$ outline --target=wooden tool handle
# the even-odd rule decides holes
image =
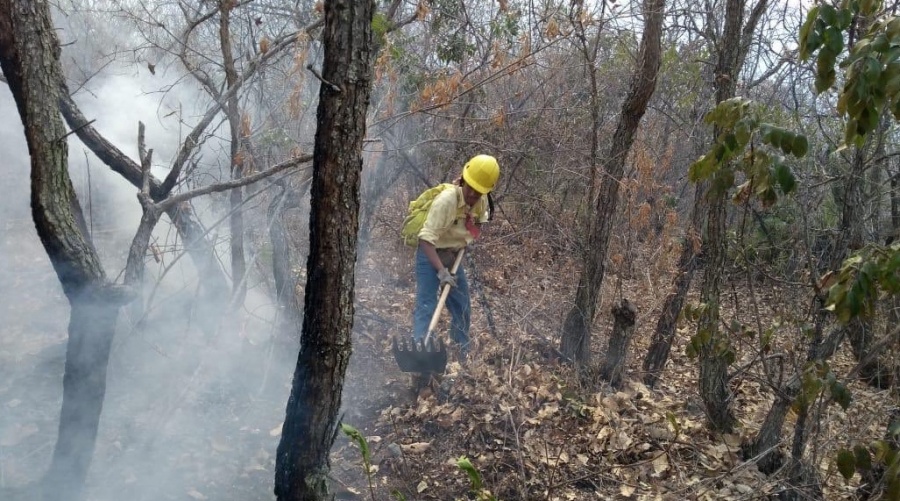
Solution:
[[[424,345],[427,345],[431,337],[433,332],[437,325],[444,306],[449,295],[451,287],[449,284],[445,284],[443,288],[437,305],[431,321],[429,325],[427,333],[424,339]],[[464,255],[465,248],[461,248],[458,253],[450,271],[451,274],[455,274],[457,271]]]

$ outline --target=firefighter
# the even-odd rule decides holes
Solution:
[[[428,211],[421,229],[418,233],[418,244],[416,254],[416,274],[417,284],[416,305],[413,315],[413,336],[417,341],[424,338],[438,302],[438,294],[445,284],[451,287],[446,303],[452,317],[450,337],[458,345],[460,361],[464,364],[469,350],[469,334],[471,309],[468,285],[465,272],[461,263],[454,275],[450,270],[458,252],[473,242],[480,234],[480,224],[489,219],[488,195],[495,186],[500,174],[499,164],[494,156],[481,154],[473,157],[464,165],[461,175],[452,188],[441,191],[435,197]]]

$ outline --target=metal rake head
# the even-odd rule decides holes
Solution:
[[[448,360],[448,353],[443,341],[432,338],[426,343],[422,340],[417,340],[411,337],[400,339],[393,337],[392,350],[396,361],[401,371],[406,372],[431,373],[441,373],[445,371]]]

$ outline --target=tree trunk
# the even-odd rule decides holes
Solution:
[[[621,303],[612,309],[614,320],[613,331],[610,339],[605,361],[600,373],[600,377],[609,382],[615,388],[622,388],[627,361],[628,351],[633,334],[636,317],[636,308],[626,299],[622,299]]]
[[[584,257],[584,268],[579,280],[574,305],[567,315],[563,325],[560,350],[563,355],[583,365],[590,364],[590,330],[599,300],[605,272],[606,261],[614,216],[618,201],[619,187],[624,171],[626,157],[634,141],[634,136],[655,89],[657,75],[660,63],[662,22],[665,4],[665,0],[647,0],[644,6],[645,24],[640,45],[640,62],[633,75],[629,92],[623,104],[610,149],[603,166],[604,174],[596,202],[595,214],[591,223]]]
[[[329,452],[335,437],[344,379],[351,352],[351,334],[354,310],[353,299],[363,139],[365,134],[373,65],[371,22],[375,8],[373,0],[329,0],[324,3],[325,25],[323,31],[324,57],[317,115],[311,195],[310,238],[301,345],[276,460],[275,493],[279,501],[315,501],[329,498],[326,480],[330,469]]]
[[[0,0],[0,65],[12,91],[23,124],[31,158],[31,195],[32,213],[38,235],[56,272],[71,307],[63,390],[63,398],[57,442],[50,467],[42,485],[46,500],[77,500],[81,498],[85,479],[91,462],[105,390],[106,370],[118,311],[125,298],[109,286],[98,256],[87,234],[83,216],[68,174],[66,132],[57,106],[62,75],[59,59],[60,50],[47,4],[40,0]]]
[[[301,312],[296,291],[298,282],[293,272],[293,261],[289,241],[289,235],[284,223],[284,211],[297,206],[291,200],[296,198],[283,187],[284,191],[271,201],[267,213],[269,235],[272,245],[272,264],[276,298],[280,313],[279,318],[279,323],[282,327],[277,331],[290,334],[292,343],[299,343],[300,337],[299,326],[300,328]]]
[[[708,204],[707,219],[702,251],[705,266],[699,300],[705,307],[698,322],[697,334],[703,341],[699,351],[700,367],[699,389],[711,427],[716,431],[730,432],[735,422],[730,405],[730,392],[728,388],[727,371],[730,357],[733,353],[727,338],[719,329],[720,284],[725,261],[726,211],[726,193],[710,191],[711,185],[707,185],[704,203]],[[759,0],[752,11],[747,26],[743,25],[745,0],[727,0],[726,5],[723,34],[714,71],[714,83],[716,90],[716,103],[720,103],[735,96],[736,83],[751,38],[758,20],[766,6],[766,0]]]
[[[685,238],[677,266],[673,289],[666,297],[653,336],[649,349],[643,363],[644,383],[650,388],[655,387],[667,362],[676,330],[677,321],[697,268],[699,245],[699,238],[696,234],[699,224],[699,217],[701,202],[701,194],[699,187],[695,192],[694,210],[692,210],[691,225]]]
[[[877,171],[880,167],[870,165],[866,162],[865,147],[856,148],[850,172],[845,179],[844,195],[846,199],[844,207],[848,217],[842,222],[847,235],[846,250],[842,255],[842,259],[847,257],[849,253],[863,247],[866,241],[864,231],[866,223],[865,208],[868,203],[874,203],[869,187],[866,182],[867,170]],[[846,326],[848,338],[854,358],[858,361],[865,359],[875,336],[875,331],[872,319],[860,316],[850,320]],[[864,365],[859,372],[859,379],[876,388],[884,389],[889,387],[892,379],[888,364],[876,357],[871,362]],[[883,121],[877,132],[882,133],[886,125]],[[834,270],[839,267],[841,263],[836,263]],[[880,186],[873,189],[880,190]],[[879,144],[884,144],[879,140]]]
[[[706,236],[703,249],[705,268],[700,294],[701,302],[705,307],[698,321],[697,335],[704,340],[699,351],[699,384],[700,396],[704,403],[708,420],[713,429],[722,432],[731,432],[735,422],[730,405],[730,393],[727,373],[731,348],[726,336],[719,330],[719,321],[720,291],[725,259],[726,201],[724,195],[717,195],[710,201],[708,210]]]
[[[229,195],[231,214],[229,219],[230,237],[230,251],[233,289],[231,302],[234,307],[242,307],[246,294],[246,261],[244,251],[243,194],[243,188],[232,189]],[[219,11],[219,39],[223,60],[226,88],[232,88],[236,85],[238,77],[235,68],[230,35],[230,13],[235,4],[232,0],[220,0]],[[227,99],[225,110],[229,125],[230,139],[231,179],[238,179],[242,177],[244,159],[240,148],[241,130],[241,118],[239,114],[237,94],[233,94]]]
[[[890,186],[891,228],[891,233],[889,238],[893,238],[895,240],[900,239],[900,168],[898,168],[896,172],[891,172],[890,182]]]

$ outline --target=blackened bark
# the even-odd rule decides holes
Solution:
[[[736,422],[730,406],[731,399],[728,384],[728,352],[731,348],[726,337],[719,328],[720,312],[720,291],[725,259],[726,203],[724,196],[716,196],[709,204],[706,234],[703,250],[705,269],[700,295],[701,301],[705,306],[698,321],[698,336],[708,340],[701,345],[699,352],[699,392],[705,406],[707,417],[713,430],[729,433]]]
[[[563,325],[560,350],[565,356],[583,365],[590,364],[590,330],[599,300],[605,272],[606,261],[614,216],[618,201],[620,181],[623,175],[626,157],[632,146],[635,134],[656,86],[656,80],[660,63],[662,22],[666,0],[647,0],[644,6],[645,24],[640,45],[640,62],[633,75],[629,92],[623,104],[610,149],[603,166],[604,173],[597,199],[595,213],[591,223],[584,258],[584,267],[578,283],[574,305],[567,315]]]
[[[610,339],[606,357],[600,372],[600,377],[609,382],[615,388],[621,388],[624,380],[624,375],[628,357],[628,351],[633,335],[637,312],[634,306],[626,299],[622,299],[621,303],[612,308],[612,312],[614,320],[613,330]]]
[[[279,501],[294,500],[314,501],[328,499],[327,475],[330,469],[329,452],[334,440],[345,374],[351,353],[351,332],[354,312],[353,299],[363,139],[366,131],[365,119],[369,101],[373,62],[371,24],[375,8],[373,0],[329,0],[324,3],[325,25],[323,31],[324,57],[318,107],[311,192],[310,251],[307,262],[308,277],[305,292],[302,340],[276,460],[275,493]]]
[[[43,0],[0,0],[0,66],[7,78],[23,124],[31,158],[31,195],[32,213],[38,235],[56,272],[71,307],[63,390],[63,398],[57,442],[49,470],[42,483],[44,500],[77,500],[81,498],[85,479],[91,462],[104,395],[109,352],[119,308],[126,298],[109,285],[97,254],[87,235],[82,213],[68,174],[66,133],[57,105],[62,74],[59,59],[60,50],[47,5]]]

